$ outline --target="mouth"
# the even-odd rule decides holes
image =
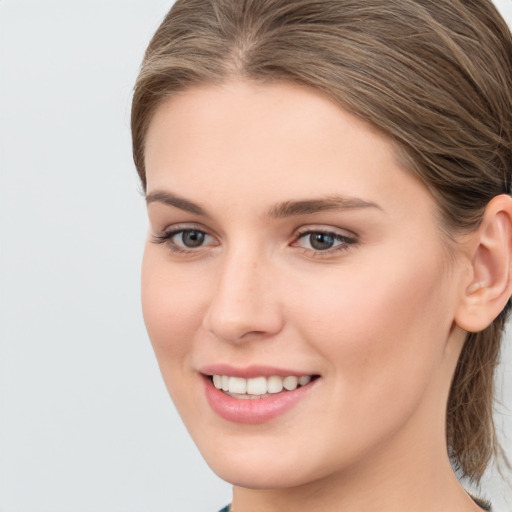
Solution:
[[[262,399],[280,393],[293,391],[308,384],[319,377],[318,375],[307,375],[297,376],[293,375],[285,376],[274,375],[269,377],[261,376],[250,378],[246,378],[234,376],[213,374],[209,377],[215,388],[222,391],[229,396],[238,399]]]
[[[247,370],[237,370],[224,367],[220,368],[202,373],[206,398],[212,410],[220,417],[227,421],[241,424],[261,424],[274,420],[293,408],[299,407],[302,402],[308,403],[307,397],[317,388],[316,384],[321,375],[313,374],[298,374],[292,375],[285,371],[276,372],[268,368],[261,370],[254,368]]]

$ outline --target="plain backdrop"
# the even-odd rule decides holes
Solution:
[[[230,500],[230,487],[212,474],[188,437],[168,397],[144,328],[139,301],[139,269],[146,227],[145,210],[131,156],[129,117],[131,92],[145,46],[172,2],[161,0],[0,0],[0,512],[215,512]],[[512,344],[508,336],[498,382],[505,411],[497,418],[503,429],[512,433]],[[509,511],[512,497],[496,474],[491,471],[484,482],[485,493],[494,500],[496,512]],[[512,20],[512,1],[496,2],[508,20]],[[512,438],[505,444],[512,455]]]

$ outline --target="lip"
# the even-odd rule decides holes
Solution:
[[[228,395],[214,386],[212,381],[208,374],[202,374],[202,378],[207,401],[213,411],[226,421],[242,424],[253,425],[266,423],[284,414],[302,401],[316,386],[318,379],[314,379],[309,383],[294,390],[271,394],[259,399],[239,399]],[[240,370],[236,373],[232,372],[217,372],[219,367],[213,374],[237,376],[248,378],[252,376],[264,376],[281,375],[274,369],[267,368],[266,374],[258,373],[253,373],[254,367],[250,369]],[[291,372],[284,375],[305,375]]]

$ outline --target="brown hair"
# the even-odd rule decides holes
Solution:
[[[498,194],[510,192],[512,164],[512,36],[490,0],[304,0],[178,0],[159,27],[146,52],[134,93],[132,113],[132,128],[134,160],[145,190],[144,144],[148,126],[157,107],[170,95],[196,84],[218,83],[232,77],[263,81],[290,81],[319,89],[345,109],[376,126],[394,142],[404,164],[423,181],[437,201],[442,226],[449,235],[477,228],[488,201]],[[448,400],[446,426],[449,454],[462,475],[478,481],[492,457],[499,453],[493,421],[494,372],[498,359],[506,312],[502,312],[492,325],[479,333],[469,333],[458,363]]]

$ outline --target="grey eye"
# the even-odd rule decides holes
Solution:
[[[319,233],[313,233],[309,234],[309,241],[310,245],[313,249],[321,251],[323,250],[327,250],[333,247],[335,243],[335,238],[331,234],[318,232]]]
[[[197,230],[183,230],[180,236],[182,244],[186,247],[191,248],[195,248],[199,247],[204,244],[205,238],[205,233]]]

